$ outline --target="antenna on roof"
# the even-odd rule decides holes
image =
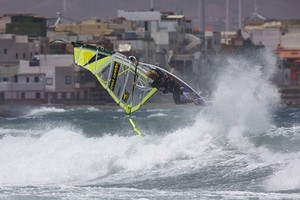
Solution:
[[[203,33],[204,35],[205,27],[205,0],[198,0],[198,5],[199,9],[198,7],[199,20],[200,22],[199,31]]]
[[[154,11],[154,0],[150,0],[150,10],[153,11]]]
[[[63,0],[63,15],[67,17],[67,0]]]
[[[230,31],[229,30],[229,20],[230,22],[229,15],[229,7],[230,5],[229,0],[226,0],[226,15],[225,19],[226,17],[225,28],[226,32]]]
[[[241,31],[242,27],[242,0],[239,0],[238,3],[238,27]]]
[[[266,18],[259,14],[258,13],[257,0],[254,0],[254,13],[251,15],[261,20],[266,20]]]

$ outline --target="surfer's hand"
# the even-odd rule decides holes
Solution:
[[[132,82],[132,87],[136,87],[136,82]]]
[[[129,56],[128,59],[136,66],[140,65],[139,64],[138,59],[137,58],[133,56]]]
[[[133,63],[137,61],[136,57],[132,56],[129,56],[128,59]]]

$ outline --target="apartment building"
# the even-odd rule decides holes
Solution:
[[[26,35],[3,34],[0,34],[0,66],[6,66],[6,67],[19,65],[18,64],[19,60],[21,59],[25,60],[29,60],[33,58],[35,54],[36,56],[40,51],[39,45],[33,42],[29,42],[28,36]]]
[[[0,91],[4,96],[4,102],[25,103],[56,103],[62,101],[70,101],[74,95],[74,80],[73,76],[74,72],[73,59],[71,55],[37,55],[31,60],[20,60],[18,71],[13,74],[8,78],[6,82],[0,82],[1,87]]]
[[[244,38],[249,38],[255,45],[262,44],[268,49],[273,51],[276,50],[278,45],[281,45],[282,47],[291,48],[299,47],[300,45],[299,35],[300,31],[300,20],[262,20],[258,21],[250,21],[246,22],[242,33],[243,33]]]
[[[191,20],[187,20],[184,15],[180,14],[175,14],[171,12],[147,11],[130,11],[118,10],[118,16],[126,19],[132,21],[136,22],[136,31],[139,36],[145,38],[152,38],[155,45],[155,61],[154,63],[161,66],[165,68],[175,67],[179,66],[179,69],[191,68],[192,66],[193,55],[182,55],[187,53],[183,53],[183,48],[186,44],[187,39],[186,34],[190,34],[192,30]],[[174,62],[170,63],[171,59]],[[184,60],[184,62],[180,61]]]

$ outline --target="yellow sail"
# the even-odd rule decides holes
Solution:
[[[88,70],[93,73],[101,84],[108,92],[115,102],[120,105],[128,115],[138,110],[157,90],[156,88],[152,88],[148,83],[153,80],[151,80],[145,75],[149,68],[143,68],[135,65],[125,56],[119,53],[112,51],[108,50],[104,48],[86,44],[78,43],[73,42],[74,50],[74,60],[75,64],[84,68]],[[133,90],[132,83],[136,79],[137,84],[142,85],[143,89],[136,87]]]

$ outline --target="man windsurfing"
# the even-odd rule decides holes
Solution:
[[[165,94],[170,93],[172,93],[175,104],[181,104],[192,103],[193,101],[192,99],[188,99],[185,95],[183,91],[184,91],[184,87],[182,86],[175,80],[166,73],[156,68],[157,69],[152,69],[147,72],[146,76],[154,81],[148,84],[153,88],[157,88],[157,89]],[[129,60],[131,60],[138,67],[139,63],[137,59],[133,56],[129,56]],[[147,87],[145,86],[137,85],[134,81],[133,86],[133,87],[137,87],[143,90],[147,89]]]

